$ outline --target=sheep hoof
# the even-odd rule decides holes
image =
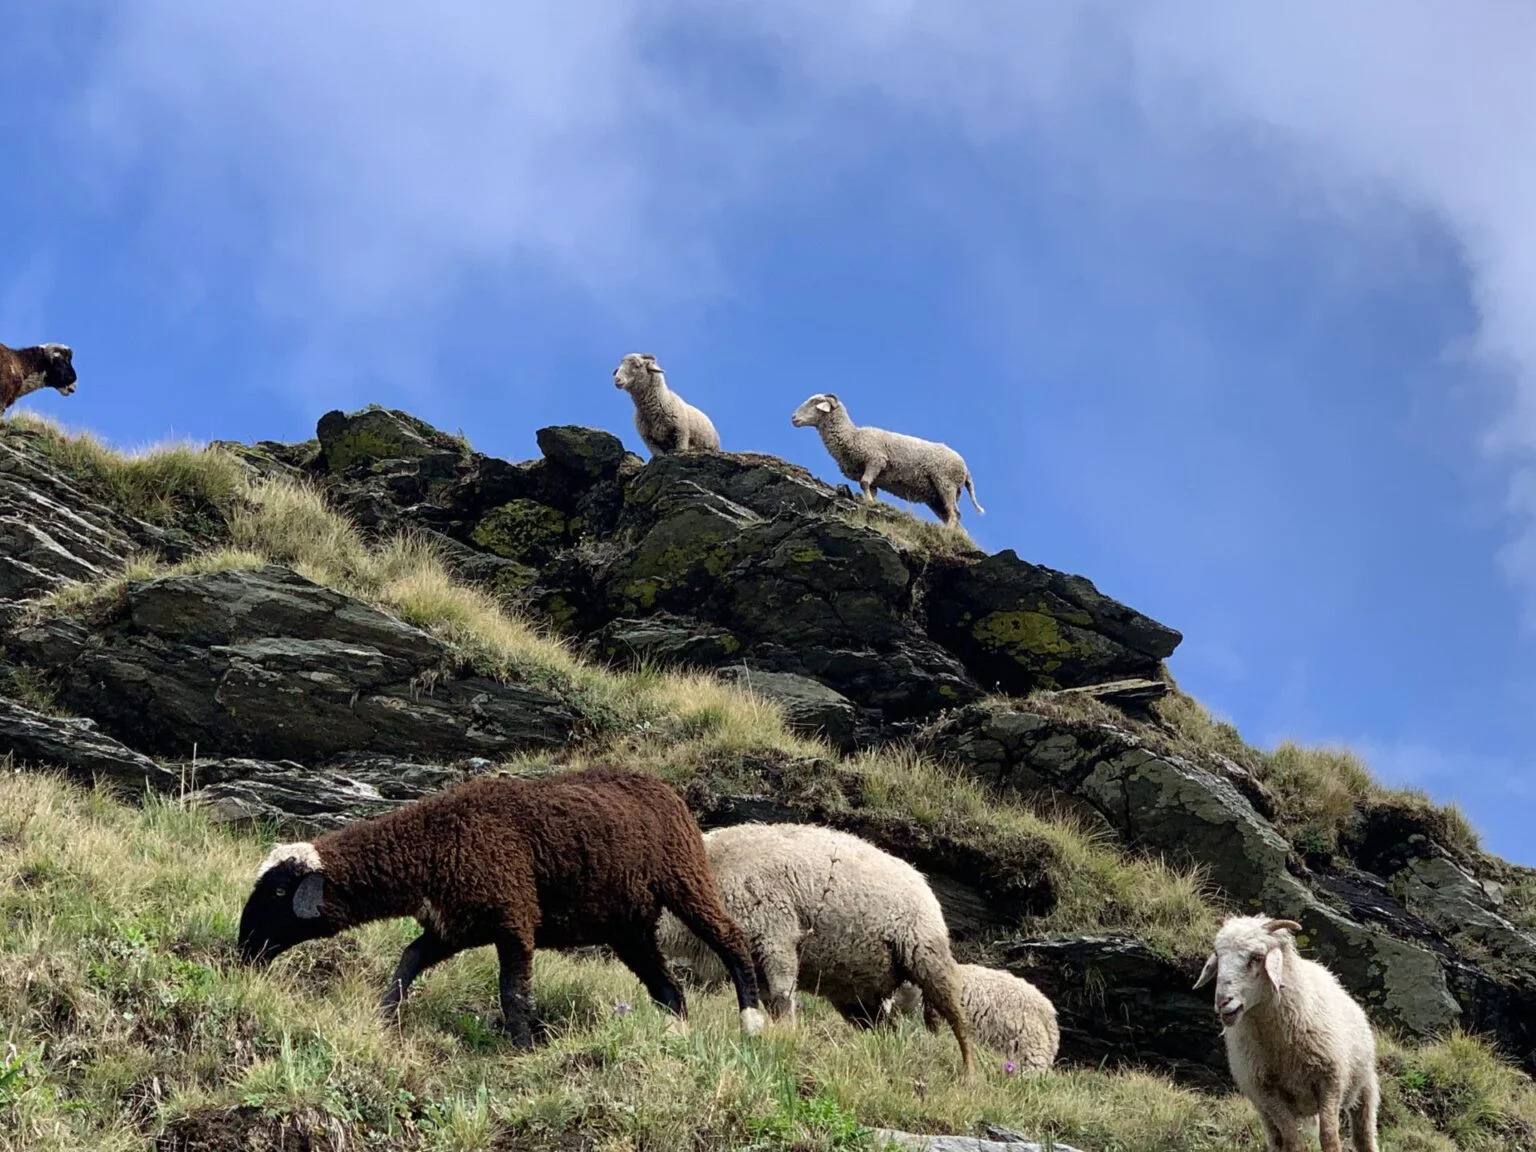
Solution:
[[[757,1008],[749,1007],[741,1011],[740,1016],[741,1027],[744,1034],[750,1037],[759,1035],[765,1026],[766,1018],[763,1012]]]

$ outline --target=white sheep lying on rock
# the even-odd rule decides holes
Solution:
[[[614,371],[614,386],[629,393],[635,405],[635,423],[642,440],[653,455],[700,450],[715,452],[720,451],[720,440],[714,425],[702,411],[687,403],[667,386],[664,374],[653,355],[632,353],[624,356]]]
[[[1059,1048],[1060,1036],[1056,1011],[1051,1001],[1029,981],[1008,972],[972,963],[957,966],[961,981],[960,1001],[974,1040],[1015,1062],[1022,1069],[1047,1069],[1053,1064]],[[919,989],[909,982],[897,989],[885,1006],[883,1015],[912,1015],[921,1010],[929,1030],[936,1027]]]
[[[1341,1152],[1340,1115],[1348,1114],[1355,1152],[1377,1152],[1376,1126],[1379,1096],[1373,1031],[1362,1009],[1326,967],[1298,955],[1292,934],[1302,929],[1295,921],[1250,916],[1228,918],[1216,935],[1215,947],[1194,987],[1199,988],[1215,978],[1215,1010],[1222,1023],[1230,1070],[1240,1090],[1258,1109],[1266,1134],[1268,1152],[1300,1152],[1302,1123],[1316,1116],[1321,1152]]]
[[[969,1028],[960,1005],[960,985],[942,909],[922,875],[911,865],[850,834],[812,825],[753,823],[717,829],[704,834],[705,848],[725,907],[747,935],[769,1015],[793,1018],[796,986],[826,998],[851,1022],[868,1025],[897,987],[909,981],[921,990],[929,1029],[942,1017],[955,1035],[967,1071],[974,1067]],[[718,959],[674,917],[663,914],[657,929],[657,942],[667,959],[686,965],[701,982],[717,982],[725,976]]]
[[[816,427],[826,448],[844,476],[859,483],[864,498],[873,503],[880,488],[902,499],[927,505],[947,526],[959,523],[958,501],[963,488],[980,514],[985,514],[975,496],[971,475],[962,456],[945,444],[873,427],[854,426],[845,406],[834,393],[813,394],[791,416],[793,427]]]

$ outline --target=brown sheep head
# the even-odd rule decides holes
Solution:
[[[811,396],[796,409],[791,418],[791,422],[794,427],[819,427],[823,421],[844,407],[836,395],[831,393],[823,393]]]
[[[275,846],[257,873],[255,887],[246,901],[238,931],[238,949],[243,962],[262,965],[305,940],[334,935],[345,925],[327,907],[325,873],[318,853],[312,844],[306,842]]]
[[[625,354],[613,374],[615,386],[632,394],[637,391],[646,391],[657,383],[664,383],[664,375],[653,355],[636,353]]]

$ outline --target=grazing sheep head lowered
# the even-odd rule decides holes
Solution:
[[[791,422],[793,427],[819,427],[822,421],[843,406],[837,396],[831,393],[813,395],[800,405],[792,415]]]
[[[343,925],[327,913],[325,907],[325,877],[318,854],[310,843],[276,845],[258,870],[255,886],[243,909],[237,936],[240,957],[248,964],[266,964],[289,949],[308,940],[336,934]]]
[[[613,376],[616,388],[633,393],[636,388],[645,389],[650,387],[654,381],[663,379],[663,374],[654,356],[650,354],[630,353],[624,356],[614,371]]]
[[[1273,919],[1256,928],[1250,923],[1231,924],[1217,933],[1214,950],[1208,958],[1194,988],[1201,988],[1215,978],[1214,1009],[1224,1028],[1233,1028],[1245,1013],[1265,1003],[1284,988],[1286,957],[1290,936],[1281,934],[1302,932],[1302,926],[1293,920]]]

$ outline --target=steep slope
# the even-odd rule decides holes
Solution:
[[[1207,999],[1189,990],[1215,923],[1226,908],[1255,906],[1303,922],[1305,947],[1333,965],[1382,1025],[1417,1043],[1459,1027],[1485,1034],[1513,1060],[1536,1064],[1536,957],[1529,874],[1483,855],[1456,814],[1377,787],[1345,758],[1299,749],[1256,752],[1175,690],[1161,667],[1179,633],[1101,595],[1087,580],[974,549],[964,537],[858,501],[775,458],[741,455],[638,460],[609,434],[572,427],[539,430],[540,460],[514,464],[490,458],[400,412],[327,413],[308,445],[225,445],[125,460],[31,422],[0,425],[0,619],[10,623],[0,654],[0,755],[174,798],[188,836],[227,862],[257,850],[208,827],[259,820],[296,830],[335,825],[486,770],[544,771],[604,758],[645,765],[675,781],[705,826],[744,819],[813,819],[853,830],[912,860],[934,879],[962,953],[1016,969],[1050,991],[1063,1015],[1063,1061],[1142,1066],[1209,1089],[1228,1083]],[[816,1073],[860,1121],[928,1126],[998,1120],[1098,1146],[1204,1148],[1251,1130],[1240,1107],[1185,1136],[1052,1110],[1077,1082],[1066,1072],[1028,1106],[1006,1084],[973,1107],[845,1098],[835,1074]],[[1532,1120],[1524,1077],[1506,1081],[1488,1064],[1500,1101],[1468,1147],[1493,1147]],[[1474,1043],[1392,1050],[1407,1086],[1426,1061],[1487,1061]],[[1404,1086],[1394,1124],[1430,1137],[1465,1117],[1419,1108]],[[1181,1090],[1144,1077],[1100,1075],[1115,1088],[1184,1109]],[[52,791],[35,802],[75,813],[46,836],[56,854],[81,801]],[[204,930],[199,962],[226,982],[224,944]],[[155,948],[184,939],[186,923],[157,911]],[[826,1024],[863,1061],[899,1057]],[[24,992],[10,1020],[25,1031],[41,1009]],[[236,907],[240,875],[202,887]],[[23,896],[12,917],[46,920],[36,897]],[[356,983],[358,950],[341,947],[340,974]],[[25,821],[13,838],[23,860],[37,854]],[[43,1049],[34,1065],[57,1077],[56,1057]],[[808,1053],[782,1049],[786,1069]]]

